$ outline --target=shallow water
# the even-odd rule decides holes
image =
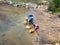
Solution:
[[[2,35],[0,35],[0,45],[34,45],[32,41],[32,39],[31,34],[27,31],[29,30],[25,29],[25,25],[23,23],[24,20],[26,15],[24,14],[26,13],[20,14],[14,14],[13,12],[13,15],[11,11],[10,13],[12,14],[8,15],[8,16],[0,13],[0,33],[2,33]],[[6,35],[3,35],[4,34]],[[2,38],[2,36],[3,36],[3,37]],[[10,36],[10,37],[9,38],[9,36]],[[2,42],[2,40],[3,40],[3,41]],[[5,41],[5,42],[4,43],[4,41]]]

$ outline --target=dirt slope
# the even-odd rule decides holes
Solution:
[[[39,43],[46,44],[44,43],[49,43],[60,42],[60,17],[59,19],[58,15],[54,15],[50,14],[47,12],[43,11],[44,8],[40,9],[42,8],[35,10],[37,11],[30,10],[36,15],[34,15],[36,23],[40,26],[40,28],[37,32],[38,37],[37,35],[38,40],[40,40]]]

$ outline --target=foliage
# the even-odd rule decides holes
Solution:
[[[48,7],[48,10],[54,12],[59,11],[60,9],[60,0],[53,0],[51,1],[50,2],[50,3]]]
[[[60,8],[57,8],[55,12],[58,13],[60,13]]]
[[[56,8],[60,8],[60,0],[53,0],[53,1],[55,4]]]
[[[55,12],[55,8],[56,10],[54,2],[50,2],[49,7],[48,5],[48,10],[54,12]]]

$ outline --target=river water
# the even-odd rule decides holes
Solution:
[[[34,45],[32,39],[33,41],[32,33],[31,35],[27,29],[26,30],[24,23],[23,25],[24,18],[25,20],[26,14],[24,13],[20,14],[16,13],[15,14],[11,11],[14,11],[11,9],[10,11],[12,12],[9,12],[9,15],[6,15],[2,13],[0,13],[0,35],[1,33],[0,38],[0,45]]]

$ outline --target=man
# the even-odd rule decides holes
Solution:
[[[34,14],[30,13],[28,15],[28,20],[29,24],[33,24],[34,22],[33,15]]]
[[[31,16],[28,20],[29,24],[33,24],[34,22],[33,23],[34,20]]]

